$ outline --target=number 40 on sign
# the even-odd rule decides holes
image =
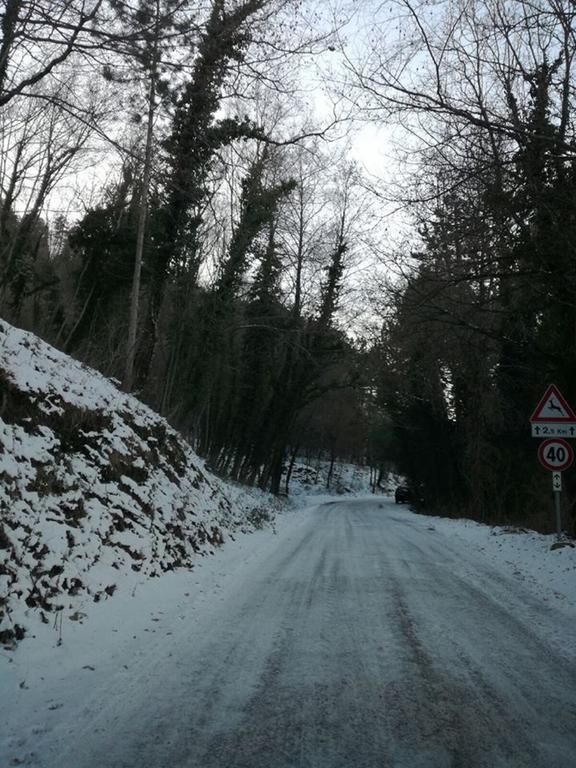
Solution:
[[[567,441],[560,438],[552,438],[543,441],[539,446],[538,451],[538,457],[541,464],[547,469],[553,472],[562,472],[572,465],[574,458],[574,453],[572,447]]]

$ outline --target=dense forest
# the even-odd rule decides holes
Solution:
[[[0,22],[0,315],[111,376],[178,426],[215,472],[280,493],[298,454],[370,464],[377,487],[390,469],[406,477],[430,511],[550,529],[550,477],[539,466],[527,419],[550,381],[576,405],[576,265],[575,6],[568,0],[451,0],[447,2],[315,2],[311,0],[4,0]],[[575,478],[566,472],[566,524],[574,526]]]

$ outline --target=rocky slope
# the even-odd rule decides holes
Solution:
[[[227,531],[249,527],[254,521],[254,499],[231,488],[209,474],[191,448],[163,419],[101,375],[61,353],[34,336],[0,321],[0,645],[13,648],[37,622],[52,623],[57,631],[65,620],[81,621],[91,603],[110,598],[117,589],[129,588],[134,581],[180,567],[190,567],[196,557],[208,554],[223,541]]]

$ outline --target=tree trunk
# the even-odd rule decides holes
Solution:
[[[156,0],[156,9],[155,32],[153,47],[152,66],[150,73],[148,116],[143,174],[140,195],[136,249],[132,286],[126,360],[123,382],[123,389],[128,392],[132,390],[133,386],[140,296],[142,264],[147,214],[147,201],[151,172],[153,133],[153,125],[155,110],[155,104],[160,14],[159,0]]]
[[[296,444],[291,454],[290,460],[287,472],[285,484],[285,490],[287,497],[289,494],[289,485],[291,478],[299,446]]]
[[[330,464],[328,473],[326,486],[327,490],[329,490],[332,477],[335,459],[334,450],[331,450],[330,457]]]

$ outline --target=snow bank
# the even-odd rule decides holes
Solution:
[[[551,549],[557,538],[553,534],[546,535],[519,528],[499,526],[491,526],[465,519],[451,519],[414,515],[437,531],[467,547],[503,575],[520,581],[540,599],[576,614],[576,548],[572,546]]]
[[[163,419],[101,375],[36,338],[0,320],[0,645],[12,648],[36,622],[51,624],[61,633],[63,621],[82,621],[90,605],[111,597],[117,589],[128,588],[137,581],[181,567],[189,567],[197,556],[209,554],[224,541],[224,531],[257,527],[263,523],[255,495],[232,488],[205,471],[203,464],[188,445]]]

